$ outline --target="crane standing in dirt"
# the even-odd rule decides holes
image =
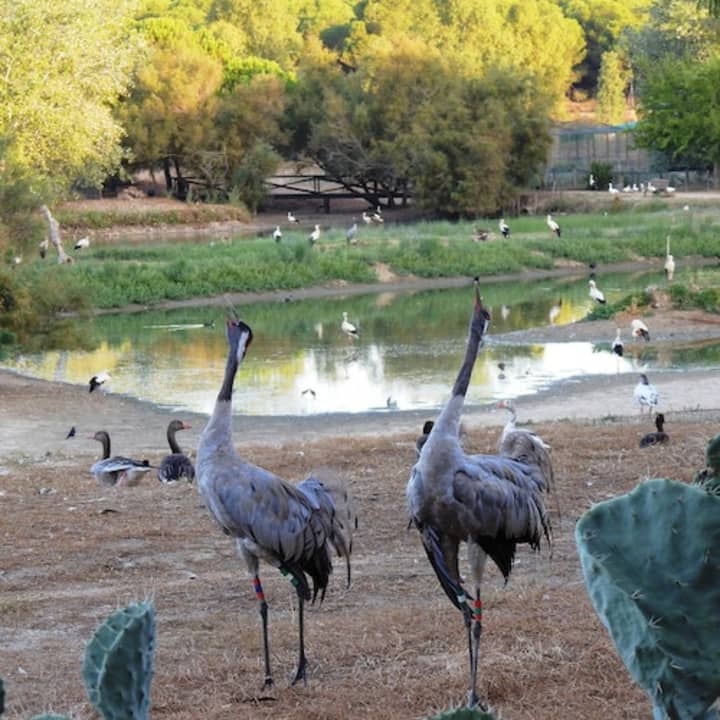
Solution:
[[[293,684],[306,679],[306,659],[304,647],[304,602],[324,596],[332,569],[330,546],[347,561],[347,581],[350,585],[350,557],[355,517],[347,491],[340,483],[330,483],[312,475],[296,485],[287,482],[267,470],[242,459],[235,449],[232,436],[232,395],[235,376],[253,337],[250,327],[239,319],[227,322],[228,354],[224,378],[211,416],[200,438],[196,466],[199,489],[209,510],[224,532],[232,537],[252,576],[262,622],[265,673],[264,688],[274,684],[270,666],[268,632],[268,609],[259,575],[259,561],[263,560],[276,567],[291,580],[298,596],[299,658]],[[314,586],[311,593],[307,575]]]
[[[516,433],[513,442],[505,442],[501,455],[467,455],[460,446],[459,433],[462,409],[479,347],[491,318],[482,305],[476,278],[475,283],[475,301],[465,356],[449,400],[431,429],[413,469],[407,487],[408,509],[411,521],[420,532],[424,549],[442,587],[453,604],[462,612],[468,633],[470,664],[470,687],[467,706],[473,707],[480,702],[477,692],[477,673],[482,620],[481,583],[487,556],[491,557],[507,580],[511,571],[517,543],[527,543],[534,549],[538,548],[543,536],[551,543],[551,527],[542,494],[551,480],[545,476],[547,459],[541,444],[524,442],[521,433]],[[466,541],[475,593],[473,597],[461,584],[458,560],[459,544]]]

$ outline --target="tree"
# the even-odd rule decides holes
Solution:
[[[623,122],[625,118],[626,103],[625,92],[628,83],[627,78],[627,73],[619,53],[615,51],[608,51],[603,54],[598,83],[597,108],[599,119],[610,124],[618,124]]]
[[[484,78],[466,78],[438,52],[416,38],[398,41],[395,51],[348,74],[328,65],[301,70],[290,110],[295,125],[307,139],[306,152],[332,177],[374,203],[379,196],[400,199],[412,188],[413,195],[420,204],[451,216],[493,212],[510,199],[517,184],[524,183],[544,158],[548,146],[547,117],[550,100],[538,91],[532,78],[497,69]]]
[[[111,114],[112,107],[128,86],[133,66],[139,55],[139,43],[131,28],[135,0],[62,0],[0,0],[0,137],[8,137],[12,143],[14,162],[49,178],[57,188],[66,188],[78,179],[98,185],[106,174],[116,169],[121,158],[120,144],[122,129]]]
[[[720,57],[715,57],[699,65],[694,59],[679,60],[668,58],[647,70],[642,98],[642,118],[635,131],[635,139],[638,146],[662,152],[676,162],[691,163],[701,167],[712,163],[716,184],[720,175]]]

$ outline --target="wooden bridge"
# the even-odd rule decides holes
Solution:
[[[343,182],[322,174],[286,174],[273,176],[264,181],[268,192],[269,199],[300,199],[304,200],[313,199],[322,201],[325,213],[330,213],[330,204],[333,199],[364,199],[372,206],[380,204],[384,201],[391,204],[393,199],[384,189],[378,187],[377,183],[373,183],[371,187],[364,185]]]

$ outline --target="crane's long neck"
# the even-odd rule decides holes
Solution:
[[[237,355],[237,348],[231,344],[228,355],[223,382],[219,391],[213,412],[203,433],[203,440],[210,442],[216,447],[226,444],[232,446],[232,395],[234,382],[239,366]]]
[[[172,426],[168,428],[167,434],[167,438],[171,452],[174,453],[182,453],[181,449],[178,444],[176,437],[176,429]]]
[[[465,356],[452,390],[451,397],[438,418],[436,425],[454,435],[458,435],[462,411],[466,394],[468,389],[480,344],[485,327],[485,321],[474,314],[471,323]],[[474,312],[479,313],[479,307]]]

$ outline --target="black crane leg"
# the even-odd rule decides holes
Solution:
[[[304,649],[304,599],[298,593],[299,605],[299,657],[297,670],[294,678],[291,684],[294,685],[302,679],[304,684],[307,685],[306,670],[307,662]]]
[[[262,624],[265,676],[263,685],[263,689],[273,688],[274,683],[270,667],[268,628],[268,605],[265,599],[260,580],[257,574],[254,578],[254,590],[258,601]]]

